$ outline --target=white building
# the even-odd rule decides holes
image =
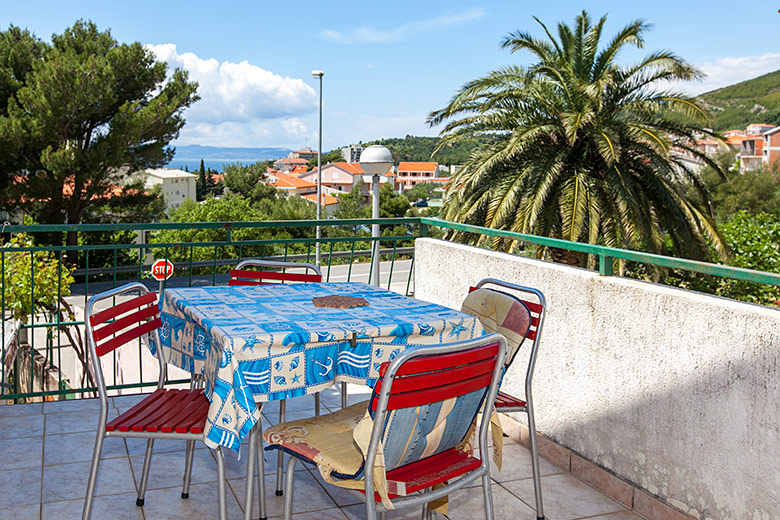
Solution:
[[[363,150],[363,146],[358,144],[359,145],[352,144],[351,146],[345,147],[341,149],[341,155],[345,162],[350,163],[358,163],[360,160],[360,156]]]
[[[166,201],[166,215],[172,210],[178,208],[186,199],[196,200],[196,183],[197,175],[193,174],[177,169],[149,169],[144,171],[147,175],[145,185],[148,189],[158,185],[162,185],[162,192]]]

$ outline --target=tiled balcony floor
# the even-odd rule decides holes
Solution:
[[[99,402],[95,399],[0,407],[0,518],[17,520],[38,519],[80,519],[93,446]],[[216,464],[210,451],[201,444],[195,455],[192,484],[188,501],[180,498],[185,443],[181,441],[156,441],[144,508],[135,506],[136,491],[143,459],[145,440],[109,438],[105,440],[92,518],[113,520],[134,519],[175,519],[192,520],[217,518]],[[546,518],[553,520],[641,520],[638,516],[583,482],[542,459],[541,467]],[[493,472],[493,498],[497,520],[532,520],[536,518],[529,451],[505,437],[503,473]],[[295,482],[294,517],[299,520],[359,519],[364,517],[364,508],[351,493],[322,482],[315,469],[308,470],[299,464]],[[228,518],[243,518],[246,451],[239,462],[233,452],[226,452],[228,509]],[[448,518],[467,520],[482,518],[482,496],[479,487],[460,491],[450,498]],[[282,517],[282,498],[274,496],[276,454],[265,453],[265,468],[269,518]],[[313,415],[313,397],[288,400],[287,417],[293,419]],[[122,396],[111,399],[112,414],[123,412],[138,400],[138,396]],[[337,390],[323,392],[322,402],[325,409],[337,409],[340,402]],[[388,512],[389,519],[415,519],[420,517],[419,509]],[[263,408],[266,425],[277,422],[278,405],[274,403]],[[365,389],[350,388],[350,403],[366,399]],[[258,509],[256,501],[254,511],[257,519]]]

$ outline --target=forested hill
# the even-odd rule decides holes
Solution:
[[[732,129],[743,129],[751,123],[762,123],[780,126],[780,70],[762,76],[703,94],[697,98],[710,112],[713,116],[713,129],[717,131],[724,131]]]
[[[474,139],[446,147],[438,152],[432,158],[431,156],[439,141],[439,137],[423,137],[407,136],[403,138],[384,139],[371,142],[365,145],[379,144],[387,147],[393,155],[395,162],[406,161],[434,161],[444,165],[463,164],[471,152],[481,145],[489,142],[489,138],[482,138]]]

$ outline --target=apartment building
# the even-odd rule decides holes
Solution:
[[[178,208],[187,199],[196,200],[196,183],[197,175],[177,169],[167,169],[160,168],[145,170],[147,177],[144,185],[148,188],[161,185],[166,204],[165,213],[169,214],[171,210]]]

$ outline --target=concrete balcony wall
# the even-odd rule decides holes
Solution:
[[[415,297],[458,309],[470,286],[486,276],[540,288],[547,298],[548,309],[533,386],[538,431],[692,516],[704,519],[780,519],[780,379],[777,372],[780,353],[780,311],[773,309],[645,282],[616,277],[604,277],[590,271],[427,238],[415,241]],[[503,390],[523,396],[524,374],[520,354],[505,376]]]

